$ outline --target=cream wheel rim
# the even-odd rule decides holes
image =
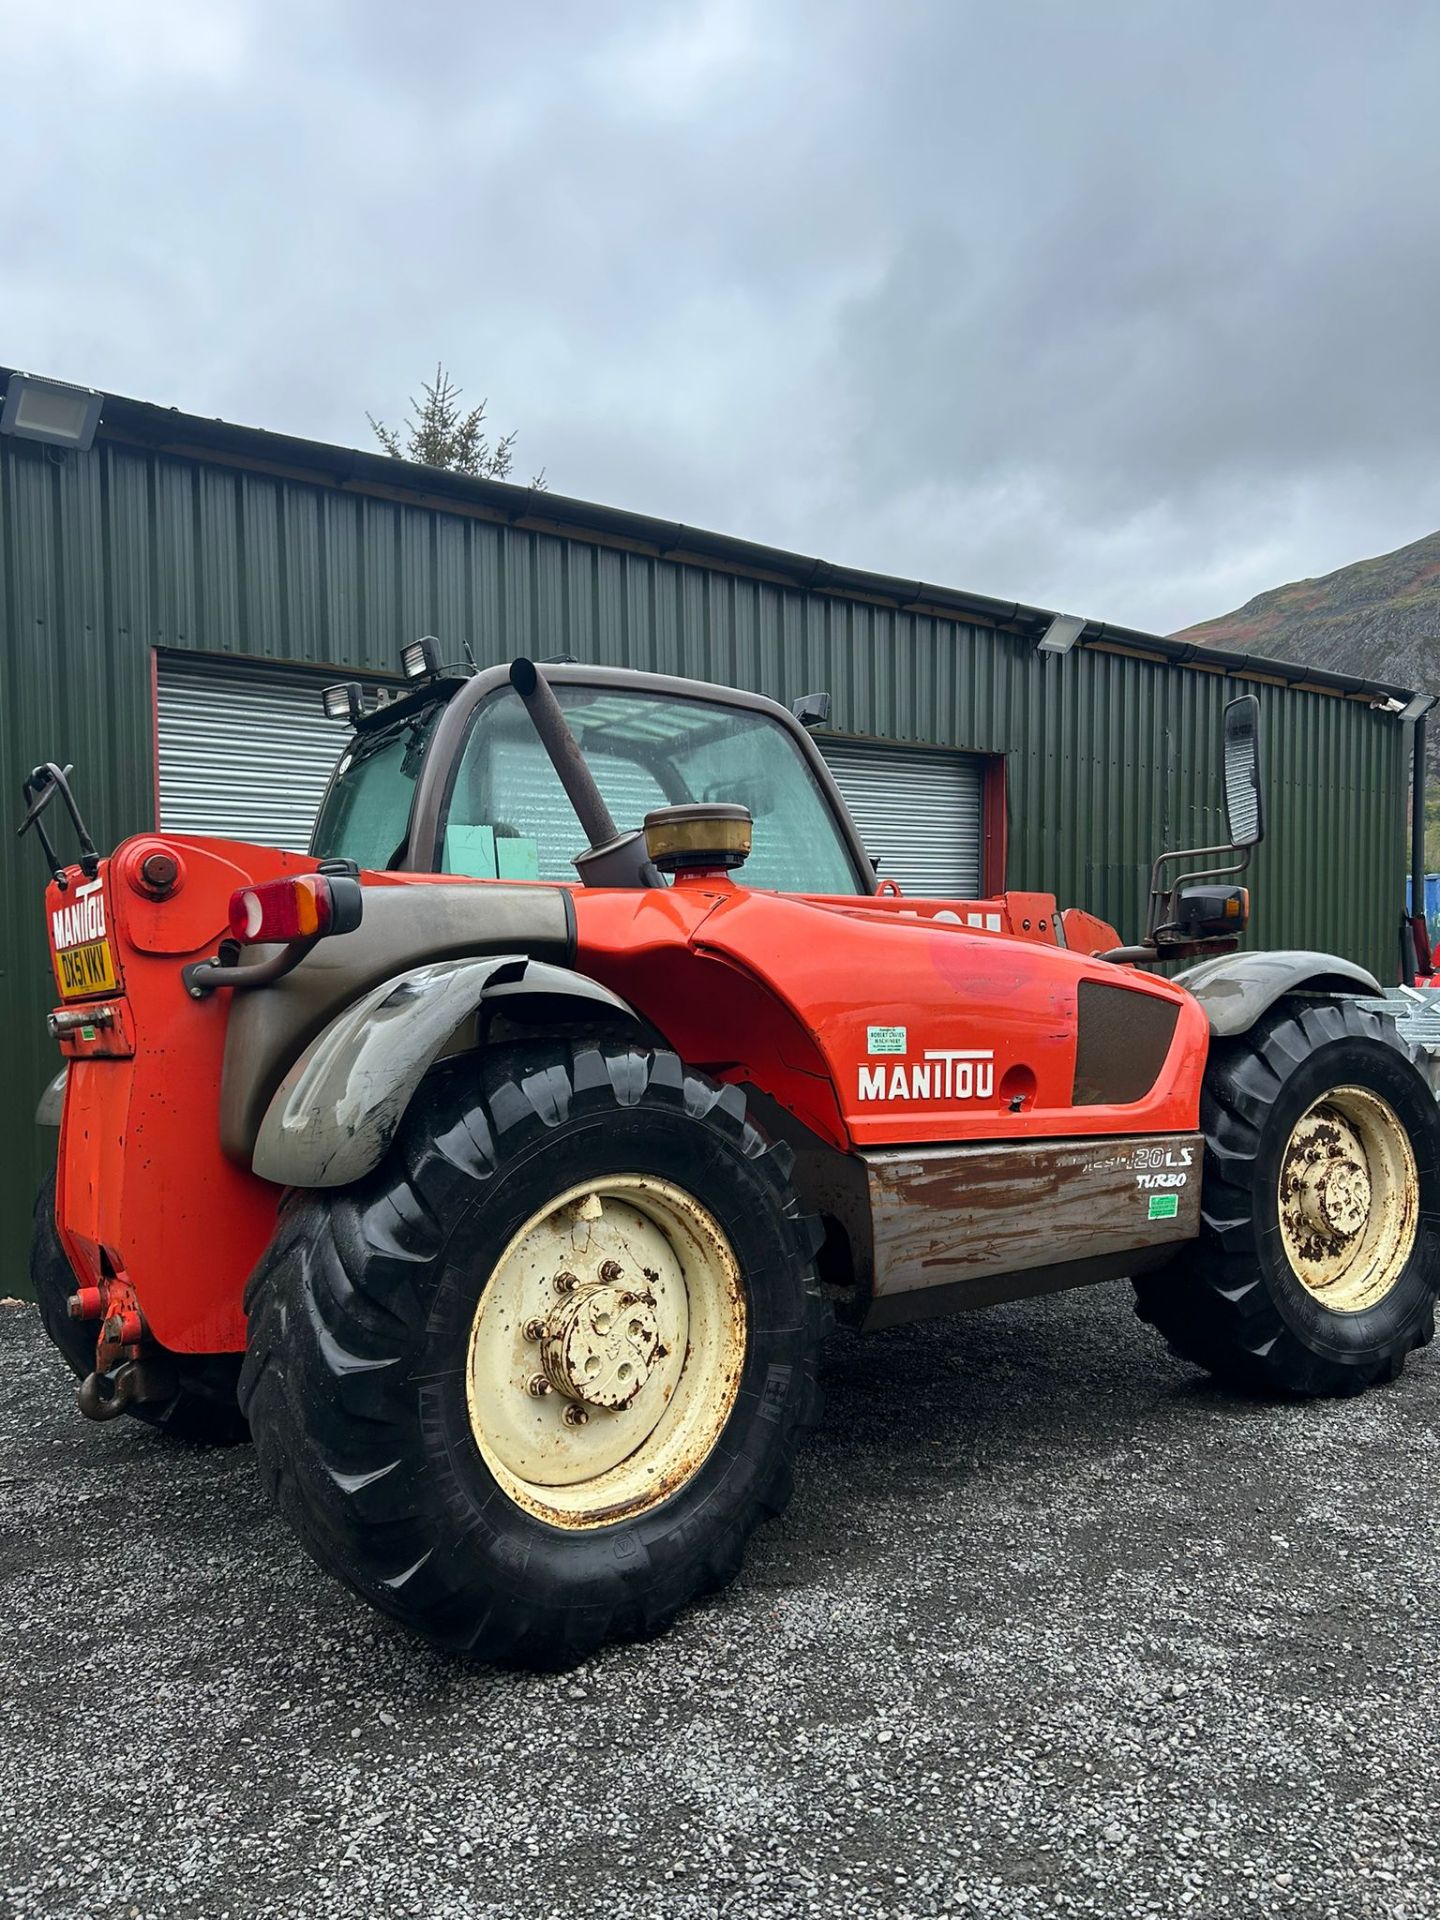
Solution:
[[[1282,1157],[1279,1180],[1280,1233],[1292,1269],[1310,1293],[1331,1311],[1355,1313],[1373,1306],[1392,1290],[1407,1264],[1415,1242],[1419,1212],[1419,1186],[1413,1150],[1403,1123],[1384,1099],[1367,1089],[1346,1085],[1327,1092],[1297,1121]]]
[[[482,1293],[471,1327],[466,1374],[467,1404],[473,1437],[488,1468],[514,1503],[554,1525],[575,1529],[612,1524],[656,1506],[689,1481],[713,1451],[735,1402],[746,1350],[747,1312],[739,1268],[728,1238],[712,1214],[682,1188],[646,1175],[619,1175],[575,1186],[532,1215],[504,1250]]]

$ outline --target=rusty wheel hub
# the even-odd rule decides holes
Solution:
[[[554,1525],[576,1528],[608,1524],[660,1502],[698,1471],[719,1438],[738,1391],[747,1343],[746,1297],[733,1250],[714,1216],[678,1185],[628,1173],[567,1191],[523,1225],[486,1281],[471,1329],[466,1382],[467,1402],[476,1445],[498,1483],[516,1503]]]
[[[541,1356],[545,1376],[556,1390],[575,1402],[613,1411],[630,1406],[647,1382],[661,1344],[656,1297],[648,1284],[638,1291],[621,1280],[574,1288],[547,1317],[541,1337]]]
[[[1331,1155],[1322,1147],[1315,1163],[1306,1167],[1301,1177],[1297,1194],[1299,1212],[1316,1231],[1337,1241],[1351,1239],[1362,1230],[1369,1213],[1371,1196],[1368,1170],[1360,1158]]]
[[[1308,1290],[1333,1311],[1358,1312],[1378,1302],[1398,1280],[1413,1247],[1418,1217],[1418,1182],[1413,1154],[1405,1129],[1386,1101],[1366,1088],[1337,1087],[1306,1111],[1293,1130],[1282,1158],[1279,1182],[1279,1210],[1282,1241],[1291,1267]]]

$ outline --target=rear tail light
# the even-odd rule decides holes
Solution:
[[[233,939],[242,944],[300,941],[351,931],[361,923],[362,897],[359,882],[348,877],[307,874],[283,878],[236,891],[229,902],[229,925]]]

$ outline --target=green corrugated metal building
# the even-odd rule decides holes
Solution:
[[[100,847],[156,823],[294,841],[316,755],[333,757],[342,735],[318,735],[316,687],[325,675],[393,676],[402,642],[424,632],[486,664],[521,652],[648,668],[759,689],[786,702],[820,689],[834,698],[826,752],[885,871],[929,889],[1048,889],[1134,933],[1143,921],[1149,861],[1160,848],[1212,842],[1222,830],[1217,746],[1222,705],[1239,690],[1259,692],[1267,730],[1270,837],[1254,864],[1252,946],[1313,946],[1348,954],[1393,981],[1404,876],[1408,730],[1396,718],[1406,690],[1227,655],[1089,621],[1068,654],[1039,652],[1049,611],[863,572],[620,511],[107,397],[94,446],[80,453],[0,434],[0,787],[17,819],[22,778],[39,759],[74,763],[74,785]],[[0,902],[0,1020],[5,1062],[0,1292],[18,1286],[30,1201],[51,1142],[33,1127],[34,1102],[58,1063],[43,1020],[51,1001],[38,849],[10,839]]]

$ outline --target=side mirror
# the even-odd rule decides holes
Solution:
[[[1246,695],[1227,703],[1223,713],[1223,754],[1225,803],[1230,843],[1239,849],[1257,845],[1264,836],[1264,818],[1261,786],[1259,701],[1255,695]]]
[[[760,773],[747,778],[736,778],[707,789],[701,797],[705,804],[737,803],[748,811],[753,822],[773,815],[778,807],[778,796],[775,782],[767,773]]]
[[[1121,964],[1144,963],[1234,947],[1249,918],[1249,894],[1240,886],[1220,887],[1212,884],[1248,868],[1251,848],[1261,841],[1264,831],[1260,754],[1260,714],[1258,697],[1246,694],[1227,703],[1223,713],[1223,766],[1228,845],[1168,850],[1158,855],[1151,866],[1149,903],[1142,942],[1115,948],[1098,957]],[[1182,866],[1189,868],[1167,881],[1166,872]]]
[[[807,730],[828,723],[831,712],[831,696],[827,691],[803,695],[791,703],[791,712]]]

